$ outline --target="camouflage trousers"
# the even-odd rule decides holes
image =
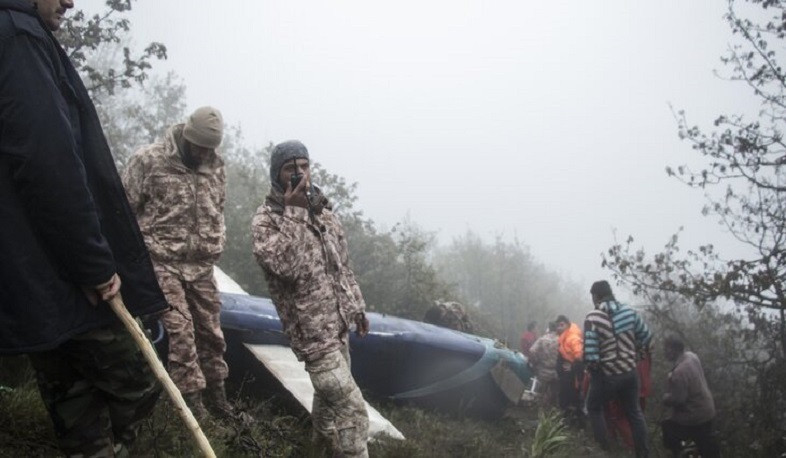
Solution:
[[[172,309],[163,315],[162,320],[167,332],[169,345],[168,360],[168,370],[173,381],[183,394],[202,391],[207,385],[223,381],[228,375],[228,367],[223,357],[227,346],[220,325],[220,311],[221,305],[215,281],[212,273],[193,281],[187,282],[159,266],[156,266],[156,274],[163,292]]]
[[[331,444],[333,451],[347,457],[368,457],[367,445],[369,422],[366,406],[361,392],[351,375],[348,346],[344,345],[341,350],[334,351],[314,361],[305,362],[315,391],[312,409],[312,422],[316,433]]]
[[[93,330],[76,336],[53,350],[28,355],[35,370],[40,392],[52,420],[56,437],[61,450],[68,456],[101,457],[128,456],[127,446],[136,438],[141,421],[150,414],[160,393],[161,389],[145,360],[132,338],[120,324]]]

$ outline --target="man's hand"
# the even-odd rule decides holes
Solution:
[[[98,304],[99,300],[107,302],[114,298],[119,293],[121,285],[120,277],[115,273],[107,282],[94,286],[83,286],[82,289],[88,300],[94,306]]]
[[[356,333],[358,337],[364,337],[368,334],[370,326],[369,321],[365,315],[362,311],[361,313],[357,314],[355,318],[356,329]]]
[[[307,186],[310,186],[310,171],[307,171],[301,179],[296,187],[292,190],[291,182],[287,182],[287,186],[284,195],[284,206],[296,206],[304,208],[308,208],[309,205],[306,193]]]

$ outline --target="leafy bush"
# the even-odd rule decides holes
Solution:
[[[562,417],[556,410],[539,413],[539,422],[531,445],[529,455],[534,458],[540,458],[554,455],[568,445],[569,433]]]

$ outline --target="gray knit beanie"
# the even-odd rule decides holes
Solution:
[[[183,137],[191,143],[206,148],[215,149],[220,145],[223,135],[223,121],[221,113],[218,109],[208,106],[197,108],[188,118],[183,129]]]
[[[283,190],[278,180],[281,169],[286,162],[301,158],[309,159],[309,154],[307,149],[304,144],[297,140],[290,140],[277,144],[274,148],[271,155],[270,175],[271,185],[276,189]]]

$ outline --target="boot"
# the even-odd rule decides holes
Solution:
[[[209,415],[203,403],[202,398],[202,392],[200,391],[190,393],[184,393],[183,397],[186,403],[190,409],[195,418],[200,423],[204,422],[209,416]]]
[[[205,401],[213,413],[222,418],[232,418],[235,413],[235,409],[229,402],[227,399],[224,381],[223,380],[208,385],[204,392],[205,394]]]

